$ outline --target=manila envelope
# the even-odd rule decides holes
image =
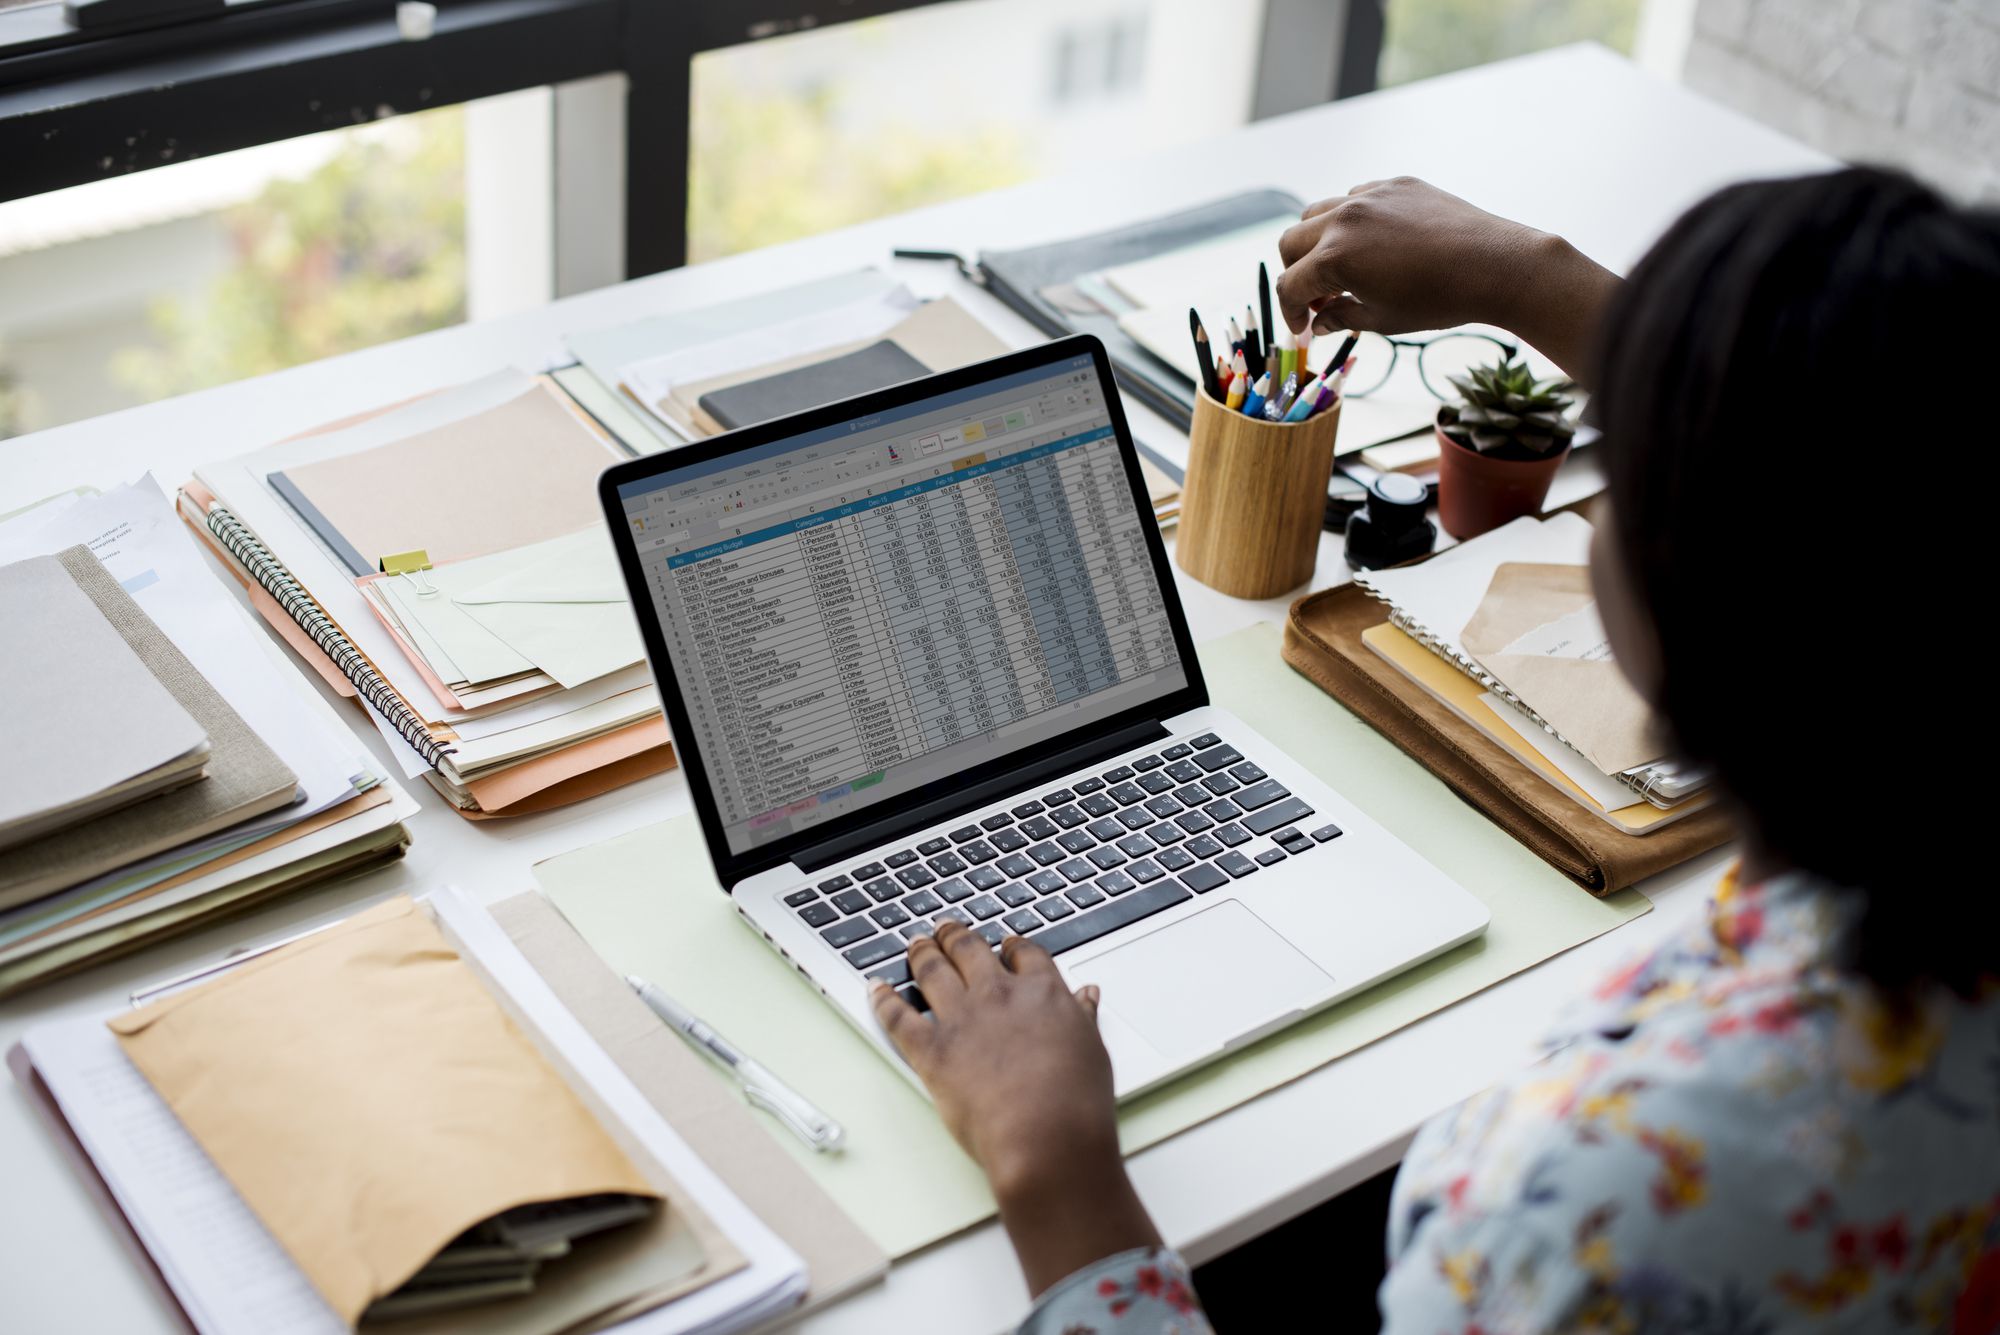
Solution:
[[[188,991],[110,1020],[121,1047],[341,1319],[352,1326],[373,1299],[394,1291],[451,1240],[476,1223],[518,1205],[600,1193],[662,1197],[570,1087],[503,1010],[425,912],[401,896]],[[633,1295],[623,1287],[554,1322],[563,1327]],[[565,1263],[586,1263],[595,1239],[579,1241],[577,1254],[546,1265],[537,1283],[556,1279]],[[517,1301],[465,1310],[504,1329]],[[702,1265],[699,1249],[675,1262],[681,1272]],[[641,1289],[670,1279],[647,1271]],[[644,1225],[604,1235],[603,1244]]]
[[[1595,601],[1587,566],[1510,562],[1499,565],[1484,597],[1459,638],[1466,651],[1594,765],[1609,776],[1662,759],[1668,746],[1653,712],[1602,646],[1590,646],[1588,656],[1555,656],[1543,653],[1506,652],[1531,633],[1594,607]]]

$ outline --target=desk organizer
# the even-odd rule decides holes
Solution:
[[[1306,584],[1314,572],[1341,405],[1299,423],[1279,424],[1231,411],[1198,388],[1194,411],[1175,557],[1180,568],[1202,583],[1234,597],[1263,600]]]

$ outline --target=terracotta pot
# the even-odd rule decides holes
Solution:
[[[1544,459],[1530,461],[1495,459],[1460,445],[1434,424],[1440,446],[1438,504],[1440,521],[1447,532],[1461,540],[1470,539],[1524,515],[1539,514],[1554,477],[1569,452],[1569,446]]]

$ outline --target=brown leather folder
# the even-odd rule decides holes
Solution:
[[[1457,793],[1550,864],[1593,893],[1602,895],[1631,885],[1723,844],[1733,833],[1721,805],[1693,813],[1642,837],[1625,833],[1585,809],[1461,719],[1365,646],[1361,633],[1386,620],[1384,605],[1356,585],[1346,584],[1304,596],[1291,607],[1282,650],[1285,661],[1412,756]]]

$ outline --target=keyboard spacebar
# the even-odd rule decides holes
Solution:
[[[1194,895],[1176,881],[1168,879],[1116,900],[1094,911],[1072,917],[1031,934],[1028,939],[1041,945],[1052,955],[1063,953],[1174,905],[1192,899]]]

